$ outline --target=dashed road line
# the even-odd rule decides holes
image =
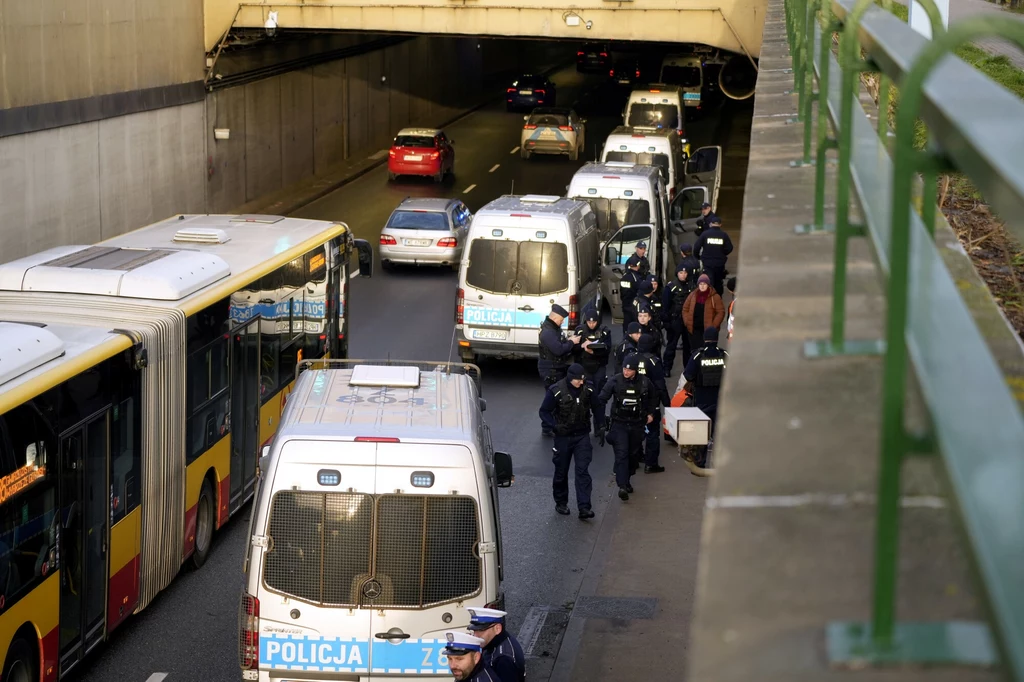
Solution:
[[[488,172],[491,173],[492,173],[500,167],[500,164],[495,164],[494,166],[490,168]]]
[[[148,678],[147,678],[146,682],[162,682],[169,675],[166,673],[154,673]]]
[[[518,145],[511,150],[510,154],[514,154],[518,152],[520,149],[520,147]]]
[[[354,279],[360,275],[360,271],[356,270],[349,275],[350,280]]]
[[[477,185],[476,184],[472,184],[466,188],[463,192],[463,194],[467,194],[471,192]]]

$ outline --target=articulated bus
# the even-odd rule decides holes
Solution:
[[[215,531],[252,496],[260,447],[273,437],[299,360],[346,356],[349,324],[347,304],[351,254],[359,252],[359,275],[371,276],[372,254],[368,242],[354,239],[345,224],[267,216],[190,216],[180,215],[93,246],[64,246],[0,265],[0,653],[2,682],[53,682],[67,673],[131,614],[145,608],[187,561],[199,568],[207,558]]]

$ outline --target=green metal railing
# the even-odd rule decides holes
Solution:
[[[932,0],[922,2],[931,19],[933,40],[929,41],[870,0],[783,0],[800,118],[804,125],[803,157],[791,166],[816,165],[814,225],[796,227],[802,233],[832,232],[835,242],[831,338],[806,343],[805,355],[822,358],[858,354],[885,354],[872,621],[830,623],[826,634],[829,658],[835,664],[934,663],[998,665],[1014,680],[1024,680],[1024,416],[934,240],[936,223],[945,219],[936,209],[937,174],[956,169],[966,174],[1018,239],[1024,240],[1024,102],[949,53],[961,45],[985,36],[999,36],[1024,47],[1024,23],[987,17],[967,20],[944,31]],[[989,617],[987,622],[898,622],[896,613],[902,465],[908,456],[934,455],[941,464],[964,528]],[[885,281],[887,308],[884,340],[850,340],[845,337],[846,264],[849,239],[868,238]],[[915,373],[930,425],[924,433],[910,432],[905,423],[908,369]],[[878,126],[874,128],[857,99],[863,72],[878,72],[880,81]],[[838,153],[835,224],[825,224],[826,160],[830,150]],[[887,115],[891,82],[901,86],[893,153],[889,152]],[[925,151],[914,148],[914,126],[919,117],[930,135]],[[851,220],[852,198],[858,201],[861,220]],[[839,34],[838,56],[833,54],[833,34]]]

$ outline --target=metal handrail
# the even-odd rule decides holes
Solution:
[[[787,29],[794,57],[794,76],[804,133],[804,160],[792,166],[806,165],[810,157],[811,103],[819,103],[815,183],[817,200],[823,196],[826,181],[823,167],[828,150],[838,150],[840,159],[832,339],[807,343],[806,354],[821,356],[884,351],[882,425],[872,621],[868,623],[832,623],[828,630],[829,658],[835,663],[882,663],[889,662],[1001,664],[1013,679],[1024,679],[1024,414],[934,241],[936,214],[934,184],[938,172],[961,168],[1014,230],[1024,237],[1024,138],[1018,128],[1024,117],[1024,103],[949,53],[962,42],[994,34],[1024,45],[1024,25],[981,19],[961,23],[948,33],[941,32],[933,2],[926,0],[935,38],[929,42],[887,11],[868,6],[867,0],[819,0],[786,0]],[[900,623],[895,618],[902,464],[908,455],[940,454],[987,602],[992,627],[967,623]],[[859,344],[844,340],[846,240],[861,236],[868,237],[885,280],[888,300],[885,343]],[[887,148],[882,120],[876,132],[854,95],[860,88],[860,72],[876,70],[902,88],[894,157]],[[915,372],[931,422],[926,434],[908,433],[904,422],[907,360]],[[931,136],[926,152],[913,149],[914,120],[920,115]],[[864,224],[851,225],[847,209],[850,196],[857,197]],[[918,172],[925,176],[919,214],[912,197]],[[825,231],[822,204],[816,201],[815,231]],[[832,31],[841,31],[839,60],[831,52]],[[826,115],[836,133],[833,138],[825,131]]]

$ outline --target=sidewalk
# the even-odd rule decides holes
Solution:
[[[975,16],[1000,16],[1012,21],[1024,22],[1024,15],[1019,14],[1003,8],[996,4],[985,0],[949,0],[949,21],[951,25]],[[990,38],[976,41],[976,46],[994,55],[1007,57],[1012,64],[1018,68],[1024,70],[1024,52],[1010,43],[997,38]],[[907,6],[909,0],[895,0]]]

